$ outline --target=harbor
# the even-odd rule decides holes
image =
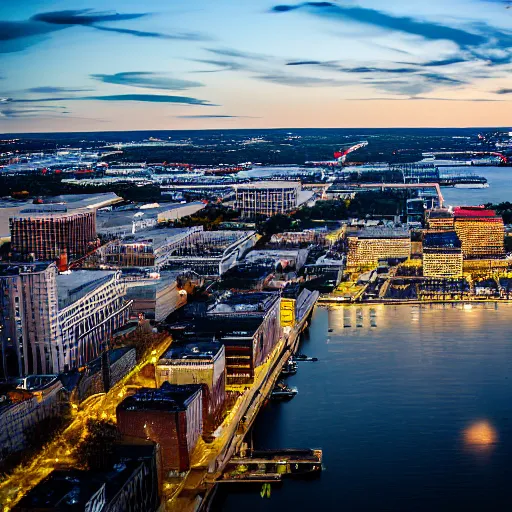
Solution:
[[[274,449],[301,446],[322,446],[324,469],[319,478],[304,480],[287,479],[281,484],[271,482],[271,498],[260,497],[261,484],[252,486],[237,483],[220,485],[211,510],[232,512],[238,510],[314,509],[320,496],[325,509],[370,510],[408,510],[411,503],[421,512],[450,509],[489,510],[501,499],[507,500],[506,470],[511,453],[510,394],[508,370],[512,357],[507,331],[512,305],[476,304],[471,309],[449,304],[400,305],[360,307],[353,305],[315,308],[310,326],[301,343],[301,350],[320,359],[316,364],[300,364],[297,374],[287,378],[288,385],[299,387],[300,395],[286,403],[271,402],[259,414],[253,428],[253,441],[256,449]],[[497,441],[492,445],[474,444],[469,434],[483,421],[496,433]]]

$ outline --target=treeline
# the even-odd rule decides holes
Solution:
[[[497,204],[487,203],[485,206],[488,208],[495,210],[498,215],[502,216],[505,224],[512,224],[512,203],[507,201],[508,202],[504,202]]]
[[[172,221],[172,226],[182,228],[202,225],[206,231],[209,231],[219,229],[220,224],[223,222],[228,222],[238,217],[238,212],[222,205],[208,205],[203,209],[192,215],[184,217],[178,220]]]

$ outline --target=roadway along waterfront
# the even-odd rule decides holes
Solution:
[[[455,511],[508,510],[512,504],[509,488],[512,451],[512,342],[510,335],[511,304],[444,304],[317,307],[302,343],[301,351],[320,360],[315,363],[299,363],[298,374],[287,380],[300,389],[297,397],[286,403],[269,403],[260,412],[254,426],[254,446],[261,449],[302,447],[323,448],[324,470],[319,478],[309,481],[286,480],[282,485],[272,485],[271,499],[259,497],[261,486],[247,486],[241,494],[239,484],[220,486],[213,510],[232,511],[332,510],[369,511]]]

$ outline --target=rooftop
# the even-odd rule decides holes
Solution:
[[[260,181],[248,183],[238,184],[234,187],[237,189],[289,189],[301,188],[301,183],[292,181],[275,181],[269,180],[267,181]]]
[[[115,275],[115,271],[87,270],[79,270],[66,273],[58,274],[56,279],[58,295],[59,309],[63,309],[92,291],[101,284],[109,280]]]
[[[129,411],[134,410],[159,410],[171,412],[187,411],[188,406],[195,397],[197,393],[201,393],[202,387],[200,384],[181,385],[172,385],[165,381],[159,389],[149,388],[142,388],[135,394],[126,398],[119,404],[118,408]]]
[[[410,234],[408,230],[404,228],[400,228],[378,227],[369,227],[349,235],[350,236],[354,236],[359,238],[372,239],[391,239],[410,238]]]
[[[230,293],[222,297],[212,306],[208,310],[208,314],[218,315],[233,313],[249,313],[254,312],[263,313],[269,310],[269,309],[280,296],[274,292],[254,292],[252,293]]]
[[[217,342],[200,342],[183,345],[175,344],[161,357],[160,361],[171,359],[177,360],[192,359],[196,359],[213,360],[218,353],[223,350],[223,345]]]
[[[425,247],[459,248],[460,248],[461,244],[459,239],[457,235],[454,231],[447,231],[449,232],[427,233],[424,238],[423,245]]]
[[[35,263],[10,263],[0,264],[0,276],[13,276],[28,273],[38,272],[42,272],[48,268],[52,263],[48,262],[37,262]]]
[[[454,208],[453,212],[455,217],[495,217],[496,213],[494,210],[486,209],[485,206],[459,206]]]

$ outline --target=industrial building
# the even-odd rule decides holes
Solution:
[[[454,231],[446,231],[442,232],[428,233],[424,236],[423,244],[423,275],[426,277],[435,277],[458,278],[462,277],[463,273],[463,256],[461,247],[461,243]]]
[[[389,259],[409,259],[411,252],[411,240],[409,231],[401,228],[391,228],[380,227],[376,228],[367,228],[352,234],[347,235],[348,248],[347,263],[347,267],[354,268],[369,267],[376,266],[380,260]]]
[[[67,207],[60,205],[39,206],[24,209],[10,219],[11,245],[12,252],[15,257],[22,259],[55,260],[65,253],[72,259],[83,256],[89,251],[96,247],[96,211],[89,209],[79,209],[68,211]]]
[[[234,186],[236,198],[235,201],[235,209],[240,210],[242,218],[252,218],[258,215],[270,216],[278,214],[284,214],[291,211],[308,200],[313,194],[309,192],[302,192],[301,186],[300,182],[284,181],[260,181],[251,183],[239,184]]]
[[[202,408],[202,386],[198,384],[179,386],[164,382],[159,389],[145,388],[140,389],[137,393],[124,399],[118,406],[116,411],[118,427],[122,434],[145,439],[149,439],[160,445],[161,449],[162,470],[164,475],[183,473],[190,468],[190,457],[203,431]]]
[[[156,203],[152,204],[136,205],[136,204],[109,210],[99,210],[97,213],[97,229],[99,234],[121,238],[149,228],[157,226],[158,224],[177,220],[185,216],[192,215],[206,206],[202,201],[187,203],[176,203],[162,204]]]
[[[192,270],[203,276],[220,276],[242,259],[244,254],[253,247],[258,237],[255,231],[204,231],[202,225],[189,228],[166,228],[145,230],[135,235],[111,242],[97,251],[100,264],[115,267],[152,267],[181,270],[186,269]]]
[[[214,431],[219,422],[224,406],[226,395],[225,389],[226,381],[226,371],[225,348],[223,344],[216,342],[200,342],[191,344],[180,344],[174,343],[170,349],[164,354],[158,362],[155,369],[156,384],[159,388],[164,382],[177,385],[198,384],[203,384],[203,432],[208,434]]]
[[[59,275],[55,263],[0,265],[0,311],[3,372],[5,377],[57,373],[83,365],[98,356],[105,347],[113,332],[128,320],[130,303],[123,299],[127,289],[120,282],[120,273],[109,271],[78,271]]]

